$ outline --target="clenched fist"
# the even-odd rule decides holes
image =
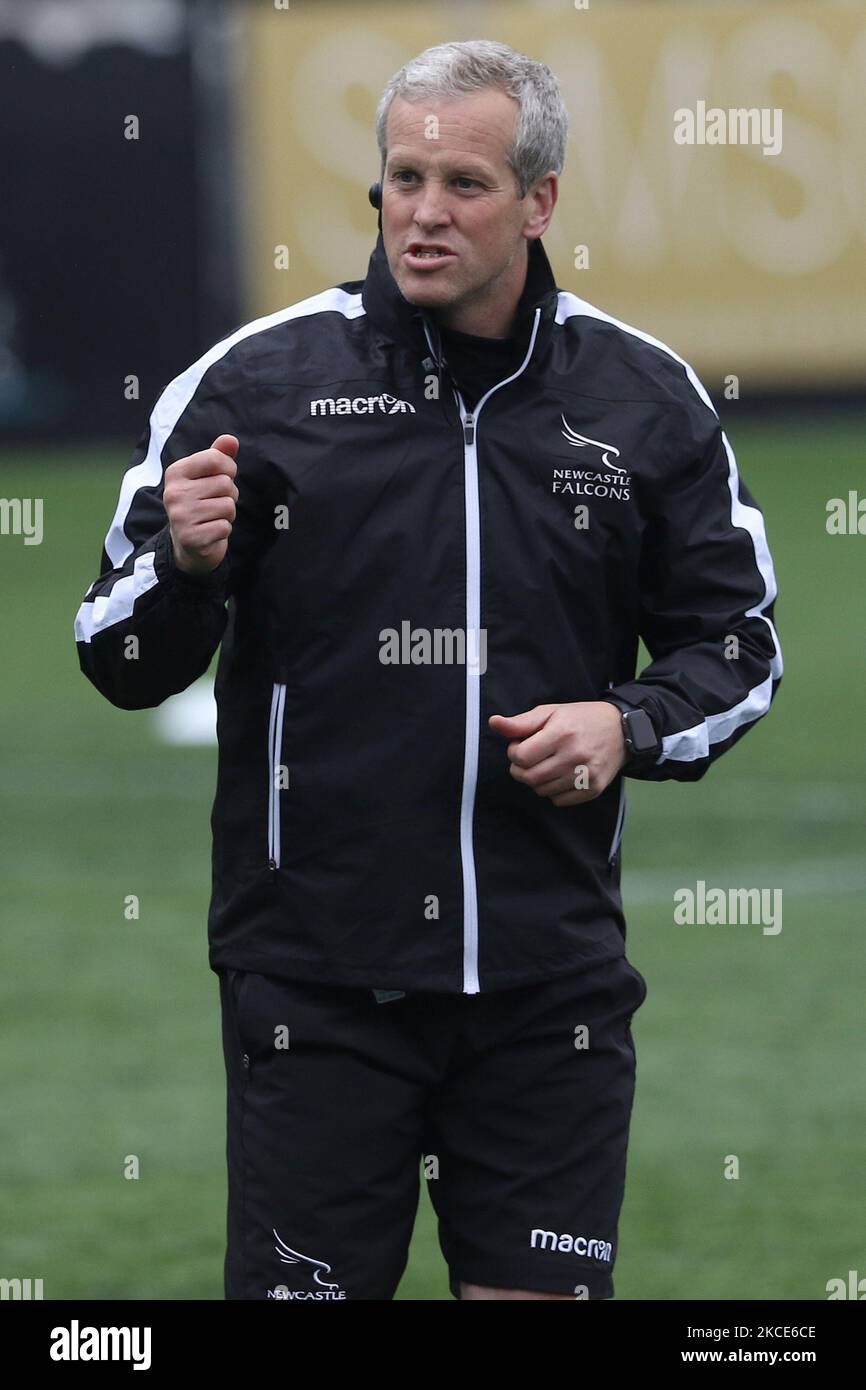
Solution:
[[[220,434],[211,447],[176,461],[165,470],[163,501],[169,521],[175,561],[179,569],[191,574],[204,574],[214,569],[225,556],[235,517],[238,491],[234,481],[239,440],[231,434]]]
[[[493,731],[510,740],[507,749],[511,776],[557,807],[566,807],[592,800],[601,794],[621,769],[628,755],[622,728],[621,712],[608,701],[581,701],[566,703],[540,705],[512,716],[491,715],[488,723]]]

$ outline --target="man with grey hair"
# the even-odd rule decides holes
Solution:
[[[422,1170],[435,1206],[451,1291],[459,1299],[611,1298],[635,1074],[631,1019],[646,997],[645,979],[627,960],[619,876],[626,778],[696,780],[768,711],[783,671],[772,615],[776,584],[761,516],[701,382],[671,349],[558,288],[540,241],[555,211],[568,116],[550,68],[498,42],[442,43],[413,59],[389,82],[377,112],[379,236],[366,274],[233,331],[164,390],[126,474],[101,569],[75,620],[82,669],[120,707],[155,705],[202,674],[218,645],[219,757],[209,958],[220,984],[228,1091],[228,1298],[392,1299],[406,1264]],[[639,636],[653,659],[635,677]]]

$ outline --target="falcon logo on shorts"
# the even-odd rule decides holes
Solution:
[[[612,1249],[611,1242],[583,1236],[575,1237],[567,1233],[559,1235],[553,1232],[536,1228],[531,1232],[530,1243],[532,1248],[550,1249],[566,1253],[573,1253],[610,1262]]]
[[[298,1300],[346,1299],[347,1295],[338,1284],[320,1278],[320,1273],[331,1274],[331,1265],[308,1256],[294,1250],[285,1243],[276,1230],[272,1228],[277,1243],[274,1248],[283,1264],[303,1264],[312,1272],[313,1282],[320,1286],[318,1290],[300,1291],[289,1290],[286,1285],[279,1285],[267,1291],[267,1298]]]

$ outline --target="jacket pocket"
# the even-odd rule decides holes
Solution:
[[[272,871],[279,867],[281,855],[281,807],[280,794],[284,768],[281,762],[286,685],[274,683],[272,690],[268,742],[268,772],[269,778],[268,801],[268,865]]]
[[[612,871],[620,848],[624,826],[626,809],[625,778],[620,777],[620,795],[616,820],[613,834],[608,853],[608,868]]]
[[[226,980],[235,1038],[241,1059],[244,1080],[249,1079],[250,1067],[249,1045],[244,1026],[242,1009],[249,973],[232,967],[226,967]]]

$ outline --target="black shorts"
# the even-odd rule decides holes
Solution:
[[[231,969],[219,970],[227,1083],[228,1238],[225,1262],[225,1294],[227,1299],[392,1299],[405,1269],[422,1179],[428,1182],[453,1297],[460,1298],[459,1281],[598,1299],[611,1298],[635,1078],[631,1018],[647,996],[645,979],[623,956],[582,971],[507,990],[474,995],[417,993],[379,1000],[371,989],[289,981]]]

